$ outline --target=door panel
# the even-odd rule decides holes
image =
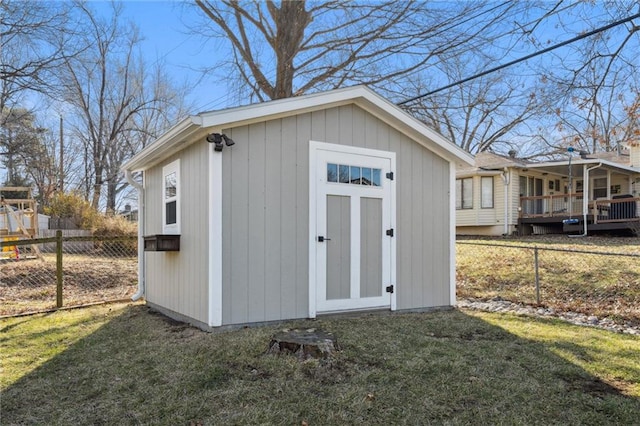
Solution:
[[[327,219],[327,236],[331,238],[326,243],[327,258],[326,267],[326,277],[327,283],[326,296],[327,300],[342,299],[350,298],[351,265],[351,197],[334,195],[326,195],[327,207],[326,211]]]
[[[360,297],[378,297],[382,296],[382,288],[379,284],[382,280],[382,241],[383,237],[382,230],[382,199],[370,198],[361,198],[361,230],[360,234],[361,238],[360,279]]]

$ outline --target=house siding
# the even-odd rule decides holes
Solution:
[[[500,235],[504,233],[505,211],[505,186],[500,175],[493,176],[484,176],[493,178],[493,208],[482,208],[481,199],[481,176],[473,176],[473,208],[469,209],[460,209],[456,210],[456,218],[457,234],[462,235]]]
[[[145,299],[152,304],[157,305],[204,323],[208,323],[208,306],[207,301],[208,291],[207,280],[208,266],[207,243],[208,225],[206,203],[208,190],[207,173],[207,143],[196,143],[145,172],[145,210],[144,235],[163,234],[162,219],[163,200],[162,195],[162,167],[180,158],[181,179],[180,186],[181,231],[180,252],[145,252]]]
[[[308,263],[309,197],[309,140],[396,152],[397,264],[397,309],[408,309],[450,305],[449,254],[449,163],[354,104],[223,130],[237,142],[232,148],[223,150],[223,324],[233,324],[307,317],[308,313],[309,267]]]

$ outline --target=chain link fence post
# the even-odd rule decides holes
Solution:
[[[536,301],[536,302],[539,306],[541,302],[540,297],[540,293],[539,270],[539,250],[537,246],[535,246],[534,249],[534,263],[535,279]]]
[[[57,229],[56,234],[56,278],[57,282],[56,297],[56,304],[57,308],[61,308],[63,305],[63,248],[62,231]]]

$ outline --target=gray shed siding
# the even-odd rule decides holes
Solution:
[[[450,305],[449,258],[450,249],[449,228],[449,163],[357,106],[348,105],[225,130],[237,143],[223,151],[223,299],[222,304],[223,324],[232,324],[306,317],[308,313],[309,145],[310,140],[396,152],[397,276],[397,309],[406,309]]]
[[[305,117],[291,117],[224,131],[236,141],[236,145],[223,151],[223,290],[223,324],[230,324],[307,317],[308,309],[308,143],[310,135],[296,128],[305,122]]]
[[[207,168],[207,143],[196,143],[158,165],[153,167],[145,172],[145,224],[144,235],[162,234],[163,230],[162,221],[162,167],[180,158],[181,226],[180,252],[145,252],[146,300],[154,304],[179,313],[204,323],[208,323],[208,288],[207,279],[208,269],[207,240],[208,230],[207,193],[208,189]]]

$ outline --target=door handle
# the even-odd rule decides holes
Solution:
[[[318,236],[317,239],[318,242],[323,242],[332,240],[329,238],[327,238],[323,236]]]

